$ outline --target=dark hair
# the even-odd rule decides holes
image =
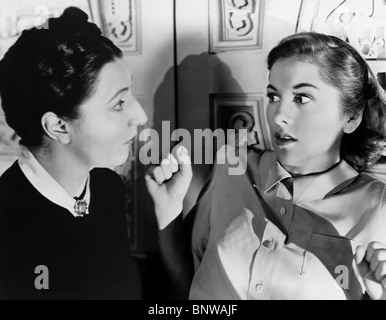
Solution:
[[[122,52],[108,39],[103,36],[99,28],[94,24],[88,22],[88,15],[79,9],[71,7],[65,10],[62,16],[58,18],[53,18],[48,21],[48,28],[35,28],[24,31],[16,43],[9,50],[0,64],[0,94],[7,122],[21,138],[21,144],[28,147],[42,146],[44,132],[41,123],[41,119],[44,114],[51,111],[61,118],[69,120],[77,119],[79,115],[78,107],[88,99],[93,91],[99,74],[103,66],[117,58],[122,57]]]
[[[383,90],[366,62],[361,56],[350,44],[336,37],[315,33],[300,33],[285,38],[270,53],[268,59],[268,69],[271,70],[274,64],[279,60],[296,56],[319,67],[321,76],[324,82],[340,91],[345,114],[354,115],[363,114],[363,119],[360,125],[354,133],[344,135],[341,148],[341,156],[352,166],[359,171],[364,171],[371,168],[381,157],[385,138],[386,110],[386,103]]]

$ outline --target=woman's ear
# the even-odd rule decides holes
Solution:
[[[362,121],[363,117],[363,113],[358,113],[351,116],[348,116],[344,125],[343,129],[344,133],[349,134],[351,134],[356,131],[357,127],[358,128]]]
[[[42,116],[41,123],[43,128],[48,137],[55,141],[59,142],[63,144],[70,144],[69,124],[61,118],[56,115],[56,114],[52,112],[48,112]]]

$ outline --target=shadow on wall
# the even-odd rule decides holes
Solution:
[[[241,93],[241,88],[236,79],[233,78],[230,68],[216,56],[203,53],[202,54],[188,56],[178,65],[177,70],[174,66],[168,70],[162,82],[155,93],[154,102],[153,128],[159,133],[161,139],[163,121],[171,121],[171,134],[176,128],[187,129],[192,137],[195,129],[213,129],[210,120],[211,113],[210,100],[210,94],[228,92]],[[177,296],[166,273],[158,253],[147,255],[148,259],[142,262],[141,269],[144,282],[145,300],[152,299],[168,300],[175,299],[184,299],[188,298]],[[202,164],[193,164],[194,177],[184,204],[184,214],[188,213],[194,205],[203,186],[208,177],[212,165]],[[146,193],[146,206],[148,217],[143,228],[143,237],[148,237],[148,233],[157,226],[151,197]],[[223,89],[223,92],[211,92],[211,81],[221,81],[215,87]],[[194,143],[192,138],[192,160],[197,152],[203,154],[204,150],[193,149]],[[173,115],[171,111],[171,104],[176,106]],[[169,141],[171,146],[177,143]],[[169,150],[162,150],[162,155]]]
[[[193,160],[196,154],[201,155],[202,163],[205,163],[205,145],[203,145],[203,149],[199,149],[198,142],[193,139],[194,129],[214,129],[211,120],[211,115],[210,94],[229,93],[242,93],[242,89],[238,82],[233,76],[230,68],[216,55],[209,54],[205,52],[198,55],[192,55],[188,56],[178,65],[176,83],[177,96],[176,105],[176,114],[178,118],[176,122],[179,129],[187,129],[192,137],[191,154]],[[154,104],[155,108],[154,113],[154,117],[155,129],[160,132],[162,121],[167,121],[163,111],[168,109],[166,97],[172,88],[170,87],[171,79],[175,78],[176,70],[172,67],[166,74],[165,79],[156,92]],[[193,164],[194,177],[189,191],[186,197],[184,205],[184,212],[185,216],[189,212],[196,202],[199,194],[209,175],[212,164]],[[213,82],[219,92],[212,92]]]
[[[165,75],[164,79],[156,91],[154,98],[153,128],[159,133],[161,139],[163,121],[171,121],[171,133],[177,128],[187,129],[193,138],[194,129],[212,129],[210,118],[211,114],[210,99],[210,93],[241,93],[241,88],[237,80],[233,78],[230,68],[216,56],[203,53],[199,55],[192,55],[185,58],[177,67],[170,68]],[[167,275],[158,252],[147,254],[147,259],[141,261],[141,270],[144,283],[144,298],[148,300],[157,299],[161,300],[182,299],[188,298],[177,296]],[[194,175],[192,183],[184,204],[184,211],[185,215],[193,207],[204,184],[208,177],[212,165],[202,164],[193,164]],[[153,241],[156,224],[152,200],[146,191],[145,201],[147,218],[143,221],[145,225],[141,227],[141,236]],[[215,81],[220,81],[215,87],[221,88],[222,92],[211,92],[211,85]],[[192,160],[197,152],[203,153],[203,150],[193,149],[194,143],[192,138]],[[170,105],[175,105],[175,111]],[[172,146],[177,142],[170,142]],[[162,150],[164,154],[168,150]]]

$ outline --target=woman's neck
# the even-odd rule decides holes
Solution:
[[[39,163],[72,197],[78,196],[84,188],[88,178],[90,169],[81,166],[77,160],[64,150],[60,148],[61,149],[42,150],[44,149],[34,149],[30,150]]]
[[[292,166],[281,163],[281,164],[294,178],[297,177],[313,175],[322,174],[329,171],[333,168],[337,166],[341,161],[340,154],[334,157],[330,157],[326,159],[318,159],[319,161],[316,160],[312,161],[307,162],[309,163],[301,164],[296,166]]]

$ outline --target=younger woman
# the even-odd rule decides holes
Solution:
[[[274,152],[250,151],[246,160],[248,171],[244,176],[230,176],[226,165],[216,167],[196,206],[190,214],[194,219],[191,241],[194,261],[194,275],[191,267],[183,257],[181,242],[172,243],[180,229],[178,218],[160,233],[167,264],[177,273],[184,276],[186,281],[178,279],[182,289],[191,286],[190,299],[364,299],[386,299],[386,186],[363,172],[370,169],[381,157],[385,136],[386,110],[384,94],[363,58],[348,44],[334,37],[313,33],[306,33],[287,37],[268,56],[269,81],[267,92],[269,102],[267,114],[274,146]],[[162,226],[166,226],[177,214],[158,209],[157,213]],[[181,183],[179,177],[164,183],[162,165],[155,176],[160,189],[166,184]],[[153,192],[158,208],[162,208],[162,198]],[[149,174],[148,183],[156,190],[154,182]]]

